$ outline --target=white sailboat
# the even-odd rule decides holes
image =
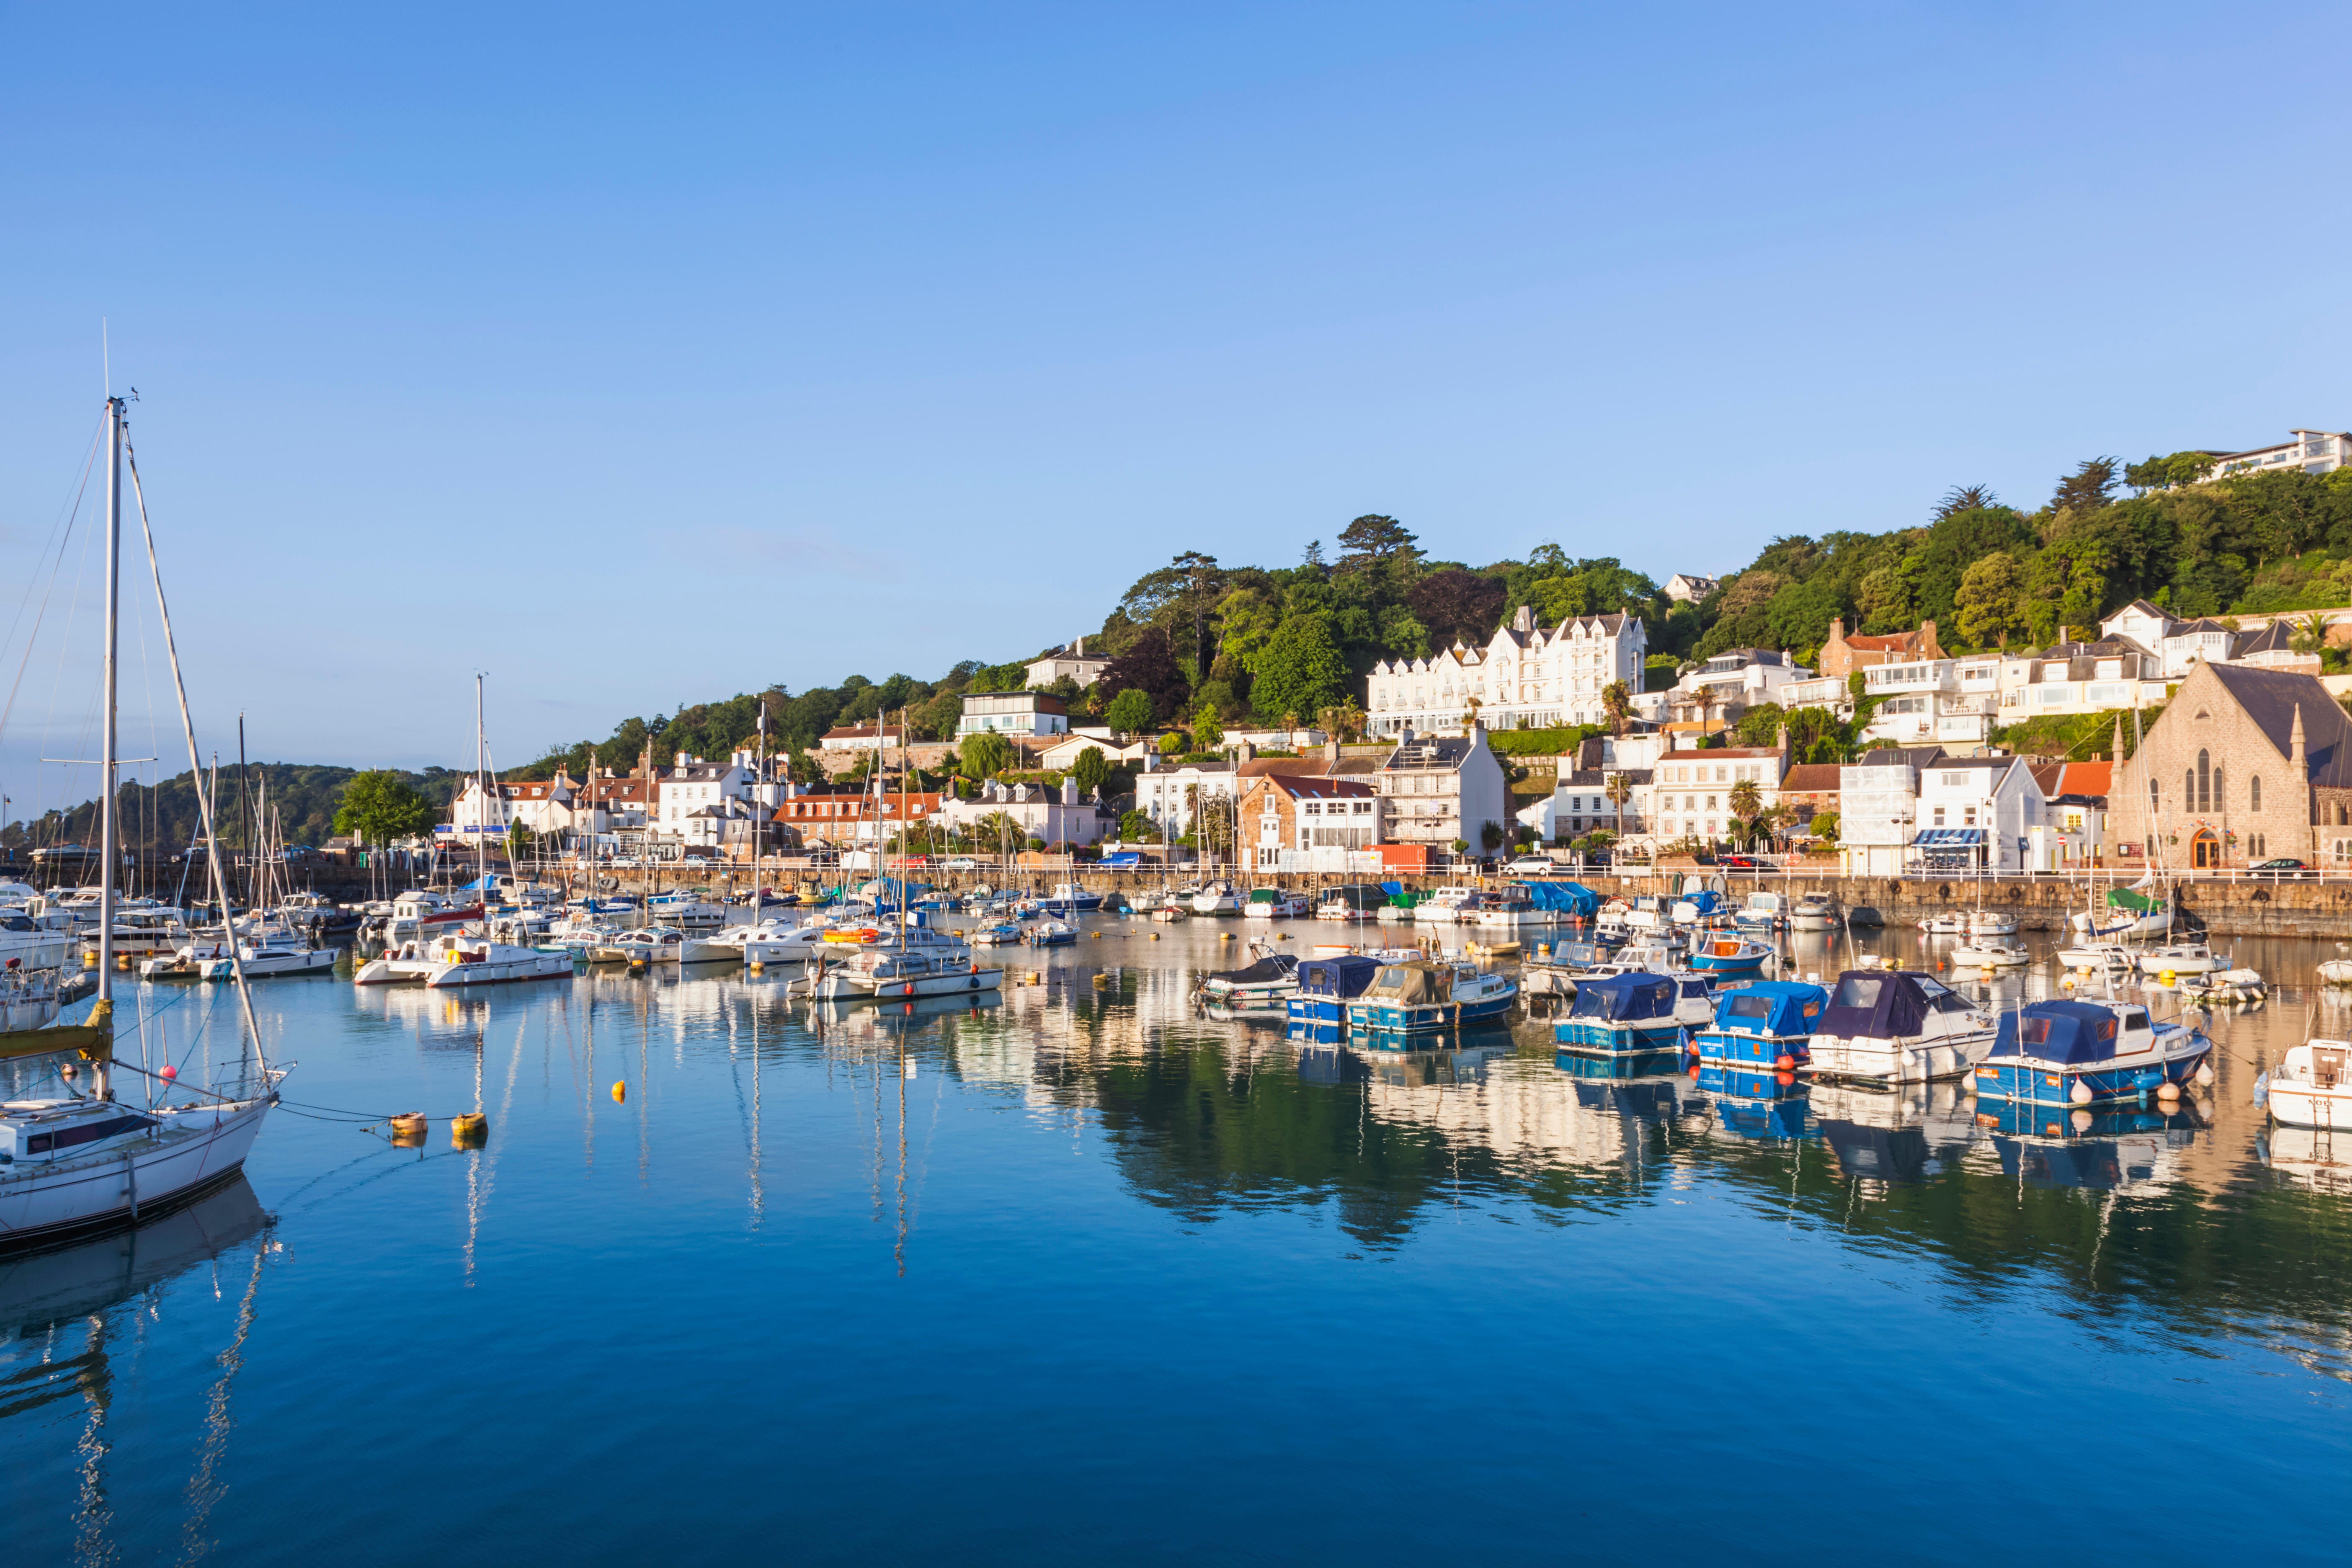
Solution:
[[[130,1222],[225,1184],[240,1169],[272,1105],[282,1072],[268,1065],[234,944],[229,948],[255,1071],[241,1096],[182,1085],[170,1071],[149,1076],[151,1097],[143,1106],[117,1097],[114,1070],[144,1071],[115,1058],[113,979],[114,894],[119,858],[117,650],[122,468],[126,456],[124,404],[110,395],[107,412],[108,469],[102,747],[100,779],[101,878],[96,1003],[85,1023],[0,1035],[0,1058],[67,1054],[90,1065],[89,1090],[77,1090],[78,1063],[60,1068],[65,1093],[0,1104],[0,1249],[37,1246]],[[156,598],[193,770],[199,764],[159,568]],[[197,792],[215,891],[225,910],[228,900],[210,803]],[[152,566],[156,555],[142,502],[142,521]]]

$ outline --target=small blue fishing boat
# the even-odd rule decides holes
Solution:
[[[1810,1061],[1810,1041],[1827,1005],[1828,992],[1817,985],[1790,982],[1759,982],[1718,994],[1714,1025],[1698,1032],[1694,1042],[1699,1062],[1766,1070],[1790,1070]]]
[[[1356,954],[1303,961],[1297,967],[1298,993],[1286,999],[1286,1016],[1294,1021],[1309,1021],[1330,1025],[1346,1025],[1350,1004],[1365,991],[1381,968],[1378,961]]]
[[[1425,1035],[1507,1017],[1519,992],[1517,983],[1507,976],[1487,973],[1466,962],[1419,960],[1382,965],[1362,993],[1349,1005],[1350,1032],[1367,1031],[1388,1036]]]
[[[1630,973],[1601,977],[1580,984],[1570,1016],[1555,1025],[1555,1044],[1564,1050],[1584,1055],[1625,1056],[1679,1051],[1686,1037],[1685,1022],[1676,1016],[1677,990],[1682,984],[1673,977],[1645,973]]]
[[[2081,1107],[2152,1097],[2171,1099],[2206,1063],[2212,1043],[2202,1032],[2176,1023],[2153,1023],[2146,1006],[2136,1003],[2053,1000],[2030,1004],[2000,1016],[1991,1052],[1974,1068],[1977,1095],[2045,1105]]]
[[[1049,920],[1023,932],[1021,940],[1026,945],[1040,947],[1072,944],[1076,942],[1077,933],[1074,928],[1059,921]]]
[[[1760,974],[1765,962],[1775,955],[1772,947],[1733,933],[1702,938],[1694,943],[1685,962],[1691,969],[1699,973],[1729,977]]]

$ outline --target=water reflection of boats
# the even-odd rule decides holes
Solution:
[[[1595,1080],[1627,1080],[1675,1073],[1681,1066],[1684,1058],[1679,1048],[1605,1056],[1563,1047],[1555,1050],[1555,1067],[1574,1079]]]
[[[1704,1102],[1690,1079],[1675,1073],[1626,1079],[1579,1077],[1571,1083],[1578,1105],[1585,1110],[1650,1122],[1664,1122],[1703,1109]]]
[[[1914,1086],[1900,1093],[1817,1083],[1810,1098],[1817,1126],[1846,1177],[1893,1183],[1937,1175],[1960,1159],[1979,1135],[1971,1103],[1956,1084],[1940,1083]]]
[[[2179,1152],[2191,1145],[2202,1121],[2191,1105],[2176,1111],[2137,1109],[2091,1110],[1982,1100],[1975,1120],[1989,1131],[2005,1175],[2036,1187],[2075,1187],[2105,1191],[2168,1185],[2174,1180]]]
[[[1809,1123],[1811,1083],[1790,1070],[1758,1071],[1730,1065],[1702,1065],[1696,1085],[1710,1100],[1717,1131],[1744,1141],[1796,1139],[1811,1135],[1815,1131]]]
[[[55,1324],[92,1317],[159,1281],[215,1257],[258,1234],[268,1220],[248,1181],[240,1169],[194,1199],[129,1228],[70,1246],[14,1256],[0,1267],[0,1337],[15,1337]]]
[[[2336,1195],[2352,1195],[2352,1130],[2342,1133],[2277,1125],[2257,1141],[2257,1153],[2273,1173],[2312,1191]]]
[[[909,999],[893,999],[881,1003],[820,1000],[808,1004],[811,1019],[833,1026],[855,1020],[870,1020],[877,1027],[887,1027],[894,1024],[934,1020],[941,1017],[978,1014],[1003,1007],[1003,994],[992,990],[937,996],[919,996]]]

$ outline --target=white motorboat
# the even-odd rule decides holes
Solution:
[[[1978,935],[1952,949],[1949,959],[1955,967],[1973,967],[1987,969],[2024,966],[2031,962],[2031,954],[2016,936]]]
[[[1857,968],[1841,974],[1811,1042],[1811,1059],[1801,1070],[1827,1079],[1895,1084],[1964,1077],[1990,1051],[1995,1040],[1995,1018],[1925,972]]]
[[[1967,935],[1969,929],[1969,916],[1955,912],[1946,912],[1929,916],[1918,921],[1918,929],[1933,935]]]
[[[1800,898],[1790,912],[1789,924],[1791,931],[1816,932],[1836,929],[1838,920],[1833,900],[1826,893],[1807,893]]]
[[[2225,966],[2222,960],[2216,957],[2206,944],[2190,942],[2171,944],[2144,951],[2139,956],[2139,968],[2143,973],[2155,974],[2204,973]]]
[[[803,962],[813,947],[821,943],[824,929],[772,918],[751,924],[737,924],[723,928],[709,937],[711,942],[735,951],[744,963],[762,965]]]
[[[33,918],[20,911],[0,912],[0,969],[55,969],[68,965],[80,941],[69,931],[39,925]]]
[[[1779,892],[1759,891],[1748,894],[1740,909],[1733,916],[1734,924],[1741,930],[1769,934],[1778,931],[1788,922],[1790,912],[1787,902]]]
[[[1968,930],[1970,934],[1980,936],[2012,936],[2018,931],[2018,923],[2015,917],[1999,910],[1979,909],[1970,913],[1968,920]]]
[[[1163,923],[1178,922],[1188,919],[1192,911],[1182,904],[1167,901],[1149,910],[1149,917],[1152,921]]]
[[[874,950],[853,952],[839,963],[824,963],[793,985],[802,994],[826,1000],[898,1000],[984,992],[1001,988],[1003,970],[980,967],[968,959],[961,961],[923,953]]]
[[[647,923],[690,932],[716,931],[729,923],[732,912],[722,904],[707,900],[697,894],[681,892],[656,896],[646,900],[645,911]]]
[[[1275,950],[1265,942],[1252,942],[1252,963],[1243,968],[1212,973],[1202,978],[1196,991],[1201,1000],[1208,1005],[1238,1011],[1284,1010],[1288,998],[1298,993],[1295,955]]]
[[[2068,969],[2077,970],[2128,972],[2136,967],[2137,953],[2133,948],[2116,943],[2082,943],[2058,949],[2055,956],[2060,964]]]
[[[393,900],[392,911],[383,921],[379,935],[388,948],[425,936],[437,929],[453,928],[466,921],[481,918],[485,908],[479,903],[460,904],[438,891],[420,889],[404,891]]]
[[[1256,888],[1250,892],[1243,911],[1246,919],[1260,920],[1299,918],[1310,913],[1309,902],[1304,896],[1276,888]]]
[[[429,954],[434,963],[421,979],[427,988],[462,989],[488,984],[552,978],[569,978],[575,973],[575,956],[569,951],[511,944],[461,933],[446,933],[435,938]]]
[[[216,931],[199,935],[173,952],[151,956],[139,966],[142,978],[214,981],[231,979],[240,969],[247,979],[331,973],[337,960],[336,948],[313,946],[305,936],[282,927],[272,926],[232,939]]]
[[[2266,1100],[2270,1116],[2284,1125],[2298,1128],[2352,1131],[2352,1042],[2315,1038],[2289,1049],[2283,1062],[2263,1076],[2257,1086],[2257,1102]]]
[[[2316,967],[2317,976],[2326,985],[2352,985],[2352,960],[2337,959],[2322,962]]]
[[[703,937],[691,936],[674,928],[648,926],[623,932],[593,955],[600,962],[614,961],[602,956],[608,952],[632,965],[682,964],[741,961],[737,951]]]
[[[0,1035],[40,1029],[54,1022],[60,1010],[58,972],[55,968],[31,971],[17,969],[0,973]]]
[[[1463,909],[1477,897],[1478,889],[1473,887],[1450,885],[1436,888],[1412,908],[1412,918],[1414,923],[1444,924],[1456,922],[1461,917]]]
[[[2259,971],[2251,968],[2232,967],[2198,974],[2181,975],[2177,982],[2177,990],[2195,997],[2207,1005],[2245,1005],[2263,1001],[2268,995],[2268,984]]]
[[[1216,880],[1204,885],[1193,898],[1192,907],[1193,913],[1211,916],[1240,913],[1244,901],[1229,881]]]

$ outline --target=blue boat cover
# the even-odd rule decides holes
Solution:
[[[1377,960],[1355,955],[1347,955],[1300,962],[1296,971],[1302,994],[1349,999],[1362,994],[1381,967]]]
[[[1717,999],[1717,1026],[1747,1033],[1778,1036],[1802,1036],[1813,1033],[1828,1003],[1827,993],[1820,986],[1802,983],[1766,981],[1725,993]]]
[[[1723,905],[1720,896],[1711,890],[1698,889],[1682,895],[1681,901],[1687,901],[1701,915],[1711,913]]]
[[[1889,1038],[1919,1035],[1930,1008],[1926,996],[1910,973],[1878,970],[1843,971],[1815,1032],[1832,1037]]]
[[[1403,892],[1403,885],[1398,881],[1388,881],[1378,884],[1383,893],[1392,898]]]
[[[1669,977],[1644,973],[1612,975],[1579,984],[1572,1016],[1616,1021],[1635,1021],[1673,1017],[1675,1006],[1675,984]]]
[[[1537,910],[1564,912],[1587,919],[1596,913],[1601,900],[1597,892],[1573,881],[1534,881],[1523,885]]]
[[[1122,852],[1103,856],[1099,863],[1104,868],[1131,868],[1139,865],[1141,860],[1140,852]]]
[[[2028,1057],[2076,1066],[2110,1060],[2115,1057],[2118,1028],[2117,1016],[2106,1007],[2079,1002],[2045,1000],[2001,1015],[1991,1057]]]

